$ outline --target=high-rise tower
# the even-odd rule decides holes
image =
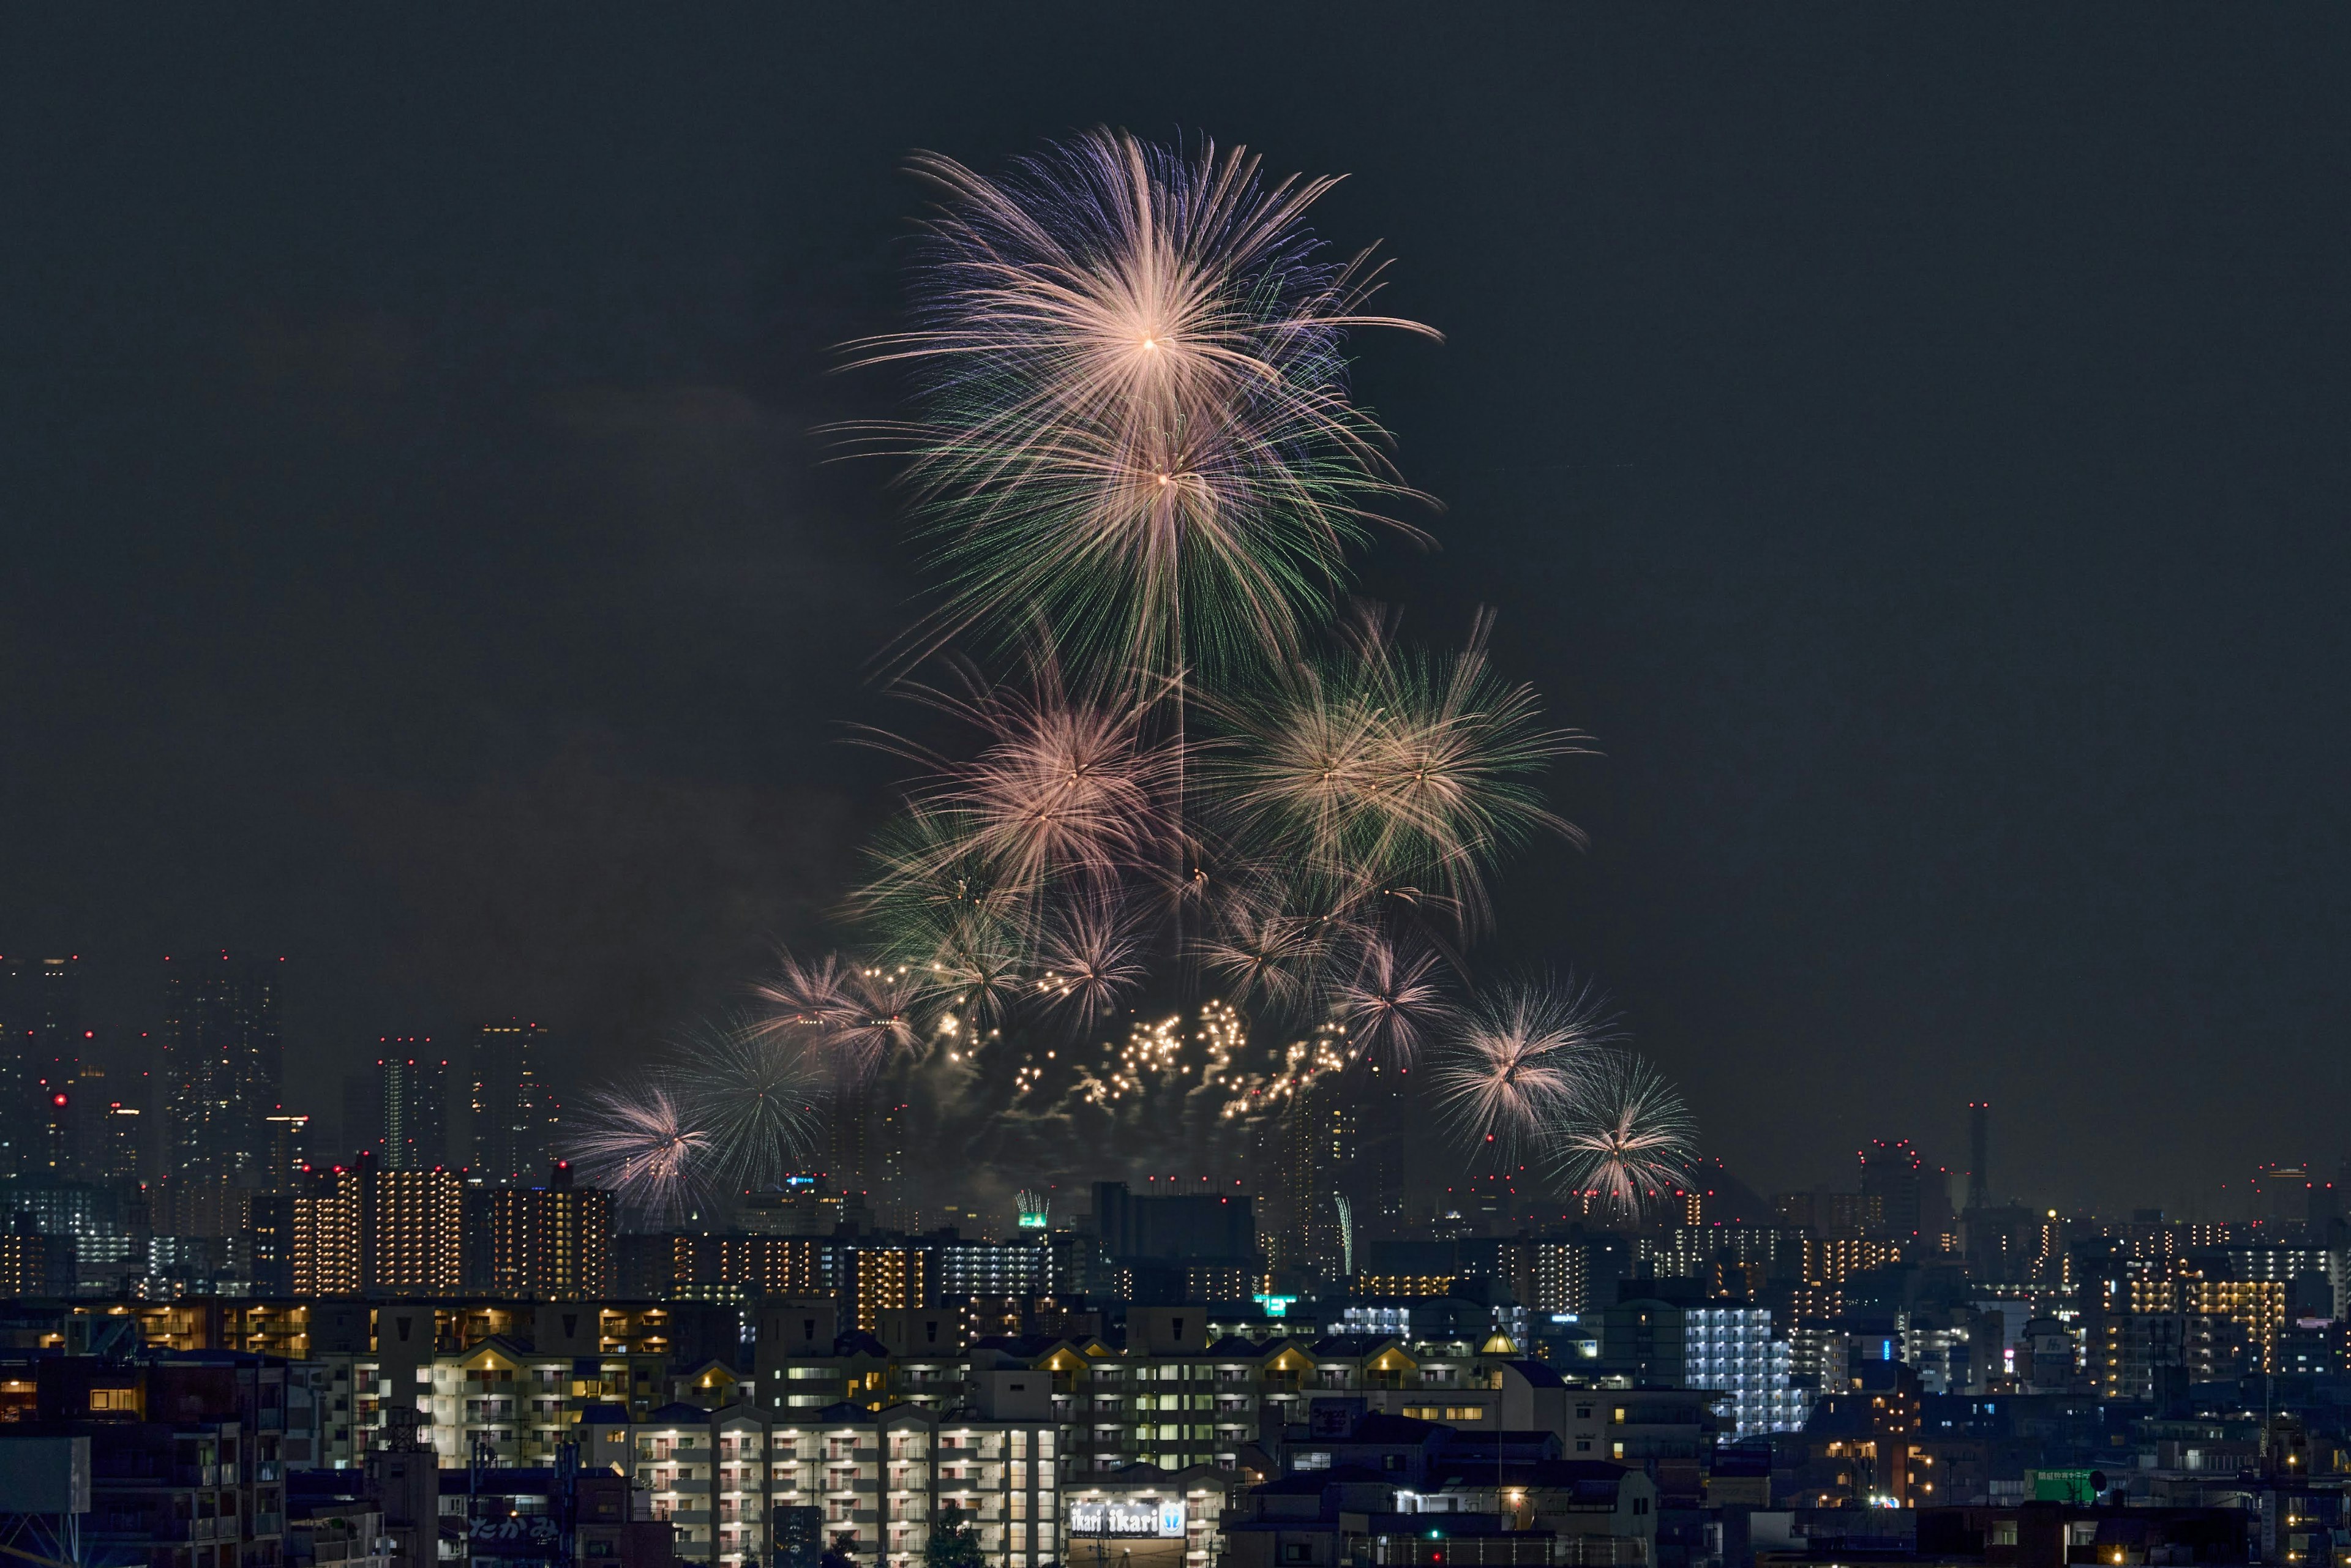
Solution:
[[[81,1021],[81,983],[78,955],[63,957],[0,959],[0,1173],[74,1176],[70,1114],[61,1116],[57,1093],[75,1097],[86,1033]]]
[[[381,1168],[391,1171],[430,1170],[447,1164],[445,1079],[447,1064],[434,1054],[431,1039],[387,1037],[379,1042],[387,1053],[377,1061],[383,1125]]]
[[[530,1184],[549,1159],[557,1109],[546,1078],[549,1035],[539,1024],[511,1019],[482,1024],[475,1032],[469,1049],[470,1166],[484,1180],[493,1184]]]
[[[1990,1102],[1970,1102],[1969,1108],[1970,1154],[1966,1206],[1970,1210],[1990,1206],[1991,1202],[1988,1172]]]
[[[278,1020],[282,959],[270,963],[232,958],[225,951],[215,957],[168,957],[162,1048],[166,1170],[174,1181],[216,1181],[257,1187],[269,1186],[264,1167],[270,1149],[264,1120],[281,1100],[284,1051]]]

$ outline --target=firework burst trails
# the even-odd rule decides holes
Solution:
[[[705,1146],[698,1161],[708,1185],[716,1190],[738,1193],[776,1186],[789,1173],[804,1168],[820,1127],[816,1103],[827,1079],[806,1040],[797,1035],[767,1030],[750,1017],[733,1017],[705,1024],[678,1042],[667,1077],[682,1119],[694,1127]]]
[[[1437,1060],[1431,1078],[1441,1109],[1467,1141],[1489,1147],[1504,1168],[1516,1168],[1541,1146],[1554,1127],[1572,1112],[1604,1045],[1614,1036],[1604,1002],[1591,988],[1570,980],[1565,986],[1522,982],[1499,988],[1477,998],[1458,1037]]]
[[[1681,1185],[1697,1154],[1697,1127],[1677,1091],[1646,1059],[1627,1050],[1609,1050],[1596,1062],[1555,1133],[1552,1150],[1562,1176],[1573,1190],[1589,1194],[1616,1216],[1637,1220],[1657,1200]]]
[[[1086,888],[1081,895],[1062,901],[1042,934],[1039,953],[1040,971],[1034,983],[1040,1002],[1068,1016],[1079,1030],[1092,1030],[1143,983],[1149,972],[1148,930],[1131,903],[1114,885]]]
[[[1533,691],[1494,675],[1486,652],[1490,618],[1479,615],[1463,649],[1449,654],[1426,654],[1400,645],[1390,615],[1368,605],[1353,619],[1339,657],[1296,664],[1269,694],[1247,689],[1215,705],[1234,739],[1209,758],[1214,793],[1234,825],[1229,836],[1256,846],[1256,859],[1293,868],[1291,874],[1325,905],[1405,899],[1422,910],[1445,909],[1464,936],[1475,930],[1486,914],[1485,875],[1498,855],[1546,831],[1581,842],[1577,830],[1544,807],[1536,782],[1553,758],[1583,750],[1581,734],[1542,727]]]
[[[1032,652],[1019,683],[991,684],[967,669],[962,694],[909,684],[908,695],[967,723],[983,737],[977,754],[967,761],[938,758],[895,737],[876,733],[878,743],[925,765],[931,774],[911,791],[916,813],[938,827],[928,838],[929,853],[899,851],[870,898],[887,899],[893,876],[934,884],[970,865],[984,866],[999,901],[1029,901],[1050,887],[1113,882],[1154,861],[1169,829],[1170,785],[1183,771],[1180,743],[1145,737],[1146,703],[1123,687],[1097,685],[1071,691],[1050,652]]]
[[[590,1181],[612,1190],[621,1207],[639,1224],[654,1225],[682,1221],[701,1201],[707,1186],[705,1161],[713,1145],[710,1134],[694,1126],[669,1083],[656,1080],[598,1090],[586,1096],[577,1115],[567,1118],[566,1134],[573,1162]]]
[[[1364,313],[1379,272],[1365,255],[1334,263],[1304,226],[1304,213],[1334,182],[1290,179],[1268,187],[1244,150],[1185,153],[1099,130],[1021,162],[994,181],[941,156],[918,155],[914,167],[942,191],[914,331],[855,345],[859,363],[911,361],[925,379],[924,417],[861,433],[877,446],[910,456],[909,479],[934,540],[933,559],[955,581],[940,614],[918,634],[917,653],[967,631],[1041,618],[1077,653],[1173,680],[1295,652],[1303,628],[1322,617],[1375,505],[1407,495],[1386,461],[1386,433],[1346,398],[1342,342],[1348,330],[1374,325],[1436,336],[1419,324]]]
[[[1446,986],[1447,966],[1436,949],[1376,934],[1364,944],[1354,972],[1339,979],[1331,988],[1332,1011],[1363,1051],[1364,1060],[1387,1067],[1410,1069],[1428,1036],[1447,1030],[1458,1019],[1458,1008]]]
[[[809,965],[786,954],[774,978],[757,986],[754,995],[768,1009],[757,1029],[768,1037],[796,1037],[820,1050],[837,1071],[852,1077],[870,1077],[887,1064],[893,1053],[919,1049],[923,1042],[914,1018],[925,979],[905,965],[862,964],[836,954]]]

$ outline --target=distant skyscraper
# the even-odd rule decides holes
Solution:
[[[0,959],[0,1174],[72,1176],[70,1142],[73,1128],[56,1116],[55,1093],[74,1094],[86,1033],[82,1023],[80,975],[78,956]],[[61,1156],[68,1162],[62,1171],[55,1166]]]
[[[377,1070],[371,1069],[346,1074],[342,1084],[340,1137],[328,1164],[351,1164],[364,1155],[381,1156],[382,1135],[381,1092]]]
[[[538,1024],[512,1019],[483,1024],[474,1034],[469,1051],[470,1167],[485,1180],[496,1184],[530,1184],[549,1160],[559,1109],[547,1080],[547,1056],[550,1047],[549,1033]]]
[[[433,1056],[430,1038],[388,1037],[379,1042],[387,1053],[378,1061],[381,1126],[381,1168],[393,1171],[429,1170],[447,1164],[445,1062]]]
[[[1292,1095],[1276,1130],[1280,1221],[1277,1250],[1280,1268],[1302,1270],[1309,1279],[1332,1280],[1343,1275],[1347,1264],[1346,1214],[1336,1199],[1355,1191],[1359,1181],[1360,1112],[1352,1098],[1341,1095],[1334,1081],[1326,1078]]]
[[[1922,1229],[1926,1176],[1921,1156],[1907,1139],[1875,1140],[1862,1155],[1862,1206],[1865,1228],[1892,1239],[1917,1238]]]
[[[85,1148],[85,1161],[95,1161],[90,1178],[121,1190],[137,1189],[148,1176],[142,1154],[145,1107],[114,1099],[99,1120],[95,1154]]]
[[[225,952],[216,958],[167,959],[162,1056],[166,1168],[172,1180],[264,1186],[269,1148],[264,1119],[281,1102],[283,1051],[279,1022],[280,964],[233,959]]]
[[[1405,1074],[1394,1067],[1372,1066],[1365,1080],[1359,1118],[1362,1128],[1362,1148],[1358,1162],[1357,1223],[1364,1238],[1384,1239],[1406,1235],[1405,1207],[1406,1155],[1411,1122],[1405,1092]]]
[[[67,1089],[78,1075],[83,1042],[88,1036],[82,1022],[80,974],[78,956],[45,958],[26,967],[33,996],[29,1060],[39,1081]]]
[[[1970,1210],[1989,1206],[1991,1202],[1989,1181],[1989,1122],[1990,1102],[1969,1103],[1970,1155],[1966,1207]]]
[[[874,1188],[872,1152],[875,1097],[867,1084],[844,1073],[831,1084],[821,1102],[825,1113],[827,1172],[836,1191],[865,1196]]]
[[[308,1124],[311,1119],[305,1113],[278,1111],[266,1118],[270,1138],[268,1168],[270,1191],[283,1193],[293,1191],[309,1157]]]

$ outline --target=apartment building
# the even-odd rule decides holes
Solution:
[[[973,1385],[972,1409],[950,1414],[913,1402],[872,1406],[843,1400],[818,1409],[779,1411],[750,1400],[714,1409],[681,1403],[662,1407],[644,1420],[620,1421],[617,1409],[591,1412],[582,1421],[583,1460],[590,1466],[616,1464],[648,1491],[655,1518],[676,1527],[678,1557],[719,1567],[766,1563],[789,1542],[812,1542],[880,1568],[903,1568],[922,1559],[933,1526],[948,1517],[971,1526],[985,1558],[998,1568],[1035,1568],[1059,1558],[1061,1454],[1044,1375],[1015,1372],[981,1375]]]

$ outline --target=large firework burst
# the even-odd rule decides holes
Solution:
[[[1425,906],[1442,905],[1466,929],[1485,909],[1484,878],[1495,856],[1544,830],[1576,838],[1576,830],[1544,807],[1535,782],[1553,758],[1580,749],[1580,735],[1542,727],[1534,694],[1493,674],[1486,650],[1489,619],[1479,616],[1463,650],[1438,656],[1405,649],[1395,640],[1392,617],[1369,609],[1356,618],[1338,656],[1298,665],[1268,694],[1249,690],[1215,705],[1238,737],[1215,754],[1212,766],[1227,808],[1270,861],[1288,865],[1332,902],[1402,894]]]
[[[1458,1007],[1446,987],[1446,966],[1436,949],[1377,935],[1363,945],[1354,971],[1332,983],[1330,998],[1333,1014],[1369,1059],[1385,1066],[1407,1068],[1413,1064],[1426,1036],[1451,1024]]]
[[[1612,1031],[1603,1000],[1589,987],[1525,982],[1506,986],[1477,998],[1458,1038],[1437,1060],[1432,1077],[1439,1103],[1458,1130],[1470,1141],[1489,1146],[1504,1166],[1518,1166],[1571,1111]]]
[[[709,1134],[695,1126],[670,1085],[657,1081],[602,1089],[586,1095],[576,1116],[567,1118],[566,1139],[572,1161],[591,1182],[612,1190],[625,1215],[641,1223],[659,1224],[681,1220],[693,1211],[707,1189],[705,1163],[713,1145]]]
[[[1168,677],[1296,650],[1302,629],[1323,615],[1374,505],[1405,493],[1386,459],[1386,434],[1346,396],[1343,339],[1353,329],[1378,325],[1435,335],[1417,324],[1363,312],[1380,270],[1364,256],[1333,261],[1305,227],[1304,213],[1335,182],[1290,178],[1268,186],[1245,151],[1186,152],[1102,130],[1072,139],[992,180],[940,155],[919,155],[914,166],[943,192],[913,331],[857,345],[862,362],[913,361],[925,380],[922,418],[867,434],[913,458],[909,476],[932,532],[934,559],[955,581],[928,640],[1043,620],[1070,651]]]
[[[1630,1051],[1610,1050],[1594,1064],[1555,1134],[1552,1151],[1564,1178],[1573,1189],[1588,1194],[1616,1217],[1635,1218],[1681,1184],[1696,1155],[1697,1128],[1677,1091],[1646,1059]]]
[[[905,965],[866,964],[834,954],[816,963],[805,963],[786,955],[775,977],[757,988],[756,995],[767,1008],[761,1033],[800,1039],[828,1054],[835,1070],[854,1076],[869,1075],[882,1068],[894,1051],[916,1047],[921,1040],[916,1014],[929,977]]]
[[[885,735],[883,744],[926,764],[932,774],[910,791],[925,831],[896,836],[869,900],[887,901],[904,885],[985,884],[998,903],[1030,899],[1048,888],[1111,882],[1159,856],[1169,827],[1170,784],[1184,769],[1181,742],[1145,735],[1147,705],[1123,684],[1070,690],[1056,660],[1042,653],[1031,656],[1019,683],[991,684],[967,671],[961,692],[911,685],[914,696],[966,722],[982,737],[977,754],[967,759],[942,758]]]
[[[703,1025],[679,1042],[668,1075],[681,1121],[690,1124],[702,1145],[700,1165],[713,1190],[739,1193],[775,1186],[789,1173],[804,1168],[820,1124],[815,1104],[826,1077],[810,1059],[811,1048],[796,1034],[764,1030],[749,1018],[731,1018]]]
[[[931,564],[946,575],[941,607],[900,646],[899,675],[951,649],[992,662],[906,692],[976,730],[976,745],[943,751],[881,737],[920,767],[848,907],[862,957],[785,962],[761,992],[760,1039],[802,1047],[843,1104],[881,1096],[903,1135],[966,1183],[988,1167],[1075,1180],[1080,1168],[1232,1170],[1302,1098],[1361,1092],[1356,1062],[1412,1071],[1457,1133],[1512,1168],[1594,1128],[1615,1069],[1596,998],[1573,985],[1505,987],[1466,1009],[1454,995],[1489,914],[1488,884],[1507,854],[1541,834],[1576,835],[1540,798],[1541,774],[1582,737],[1545,725],[1532,692],[1494,672],[1482,614],[1456,653],[1407,648],[1388,614],[1366,610],[1322,643],[1356,547],[1408,491],[1387,459],[1387,434],[1347,393],[1347,337],[1364,326],[1426,329],[1367,312],[1378,267],[1324,250],[1303,223],[1329,180],[1266,181],[1246,153],[1158,147],[1105,130],[1072,139],[991,178],[933,155],[914,166],[939,189],[909,331],[853,346],[857,363],[904,362],[920,383],[914,417],[858,431],[862,444],[904,456]],[[1588,1173],[1636,1170],[1637,1149],[1622,1136]]]

